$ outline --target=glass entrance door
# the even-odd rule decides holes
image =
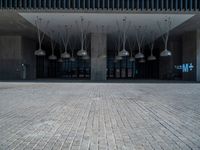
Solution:
[[[127,57],[125,57],[121,60],[117,61],[116,62],[114,58],[108,58],[107,63],[107,78],[110,79],[133,79],[135,76],[135,62],[131,62]]]

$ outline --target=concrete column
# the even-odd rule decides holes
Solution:
[[[107,57],[106,59],[107,53],[107,35],[103,33],[92,33],[91,36],[91,80],[96,81],[105,81],[107,77]]]
[[[3,80],[15,80],[22,79],[24,74],[23,73],[23,65],[21,64],[25,64],[26,68],[27,75],[26,76],[27,79],[34,79],[36,74],[35,73],[35,63],[34,54],[33,52],[36,48],[36,43],[29,40],[25,39],[20,36],[0,36],[0,79]]]

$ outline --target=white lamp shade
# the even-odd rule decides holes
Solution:
[[[82,49],[78,51],[77,54],[79,56],[86,56],[87,55],[87,51]]]
[[[156,57],[152,55],[151,55],[146,59],[150,61],[156,60]]]
[[[48,59],[51,60],[56,60],[58,58],[53,54],[49,56]]]
[[[70,54],[66,52],[65,52],[61,54],[61,58],[65,59],[69,59],[70,58]]]
[[[45,56],[46,54],[46,52],[44,50],[40,49],[37,50],[33,53],[37,56]]]
[[[140,52],[136,54],[135,57],[137,59],[139,59],[144,58],[144,54]]]
[[[118,55],[122,57],[124,57],[129,56],[129,52],[127,50],[123,49],[124,50],[120,51]]]
[[[160,53],[160,56],[163,57],[171,56],[172,55],[171,51],[170,51],[166,49]]]

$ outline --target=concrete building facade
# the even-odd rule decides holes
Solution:
[[[0,80],[15,80],[26,79],[49,78],[82,79],[90,79],[94,81],[103,81],[109,79],[148,79],[200,81],[200,14],[200,2],[197,0],[47,0],[0,0]],[[166,18],[171,20],[169,36],[169,41],[167,47],[173,54],[167,57],[161,57],[160,54],[165,48],[162,37],[167,35]],[[71,29],[68,34],[69,41],[66,49],[71,56],[69,59],[65,59],[58,61],[64,51],[63,38],[65,25]],[[145,63],[141,63],[140,59],[131,60],[138,52],[138,28],[144,28],[140,34],[144,40],[141,51],[144,55]],[[44,34],[44,39],[42,46],[47,55],[40,57],[33,54],[39,48],[37,33],[38,29]],[[83,48],[88,51],[88,59],[77,56],[77,52],[81,49],[81,27],[86,30]],[[48,60],[52,53],[51,49],[50,34],[51,30],[57,33],[62,37],[54,36],[53,39],[55,42],[55,54],[58,60]],[[155,44],[153,53],[157,59],[153,61],[148,61],[148,56],[150,56],[150,51],[149,42],[152,38],[151,31],[157,33],[155,40]],[[130,53],[121,60],[115,60],[117,54],[124,48]],[[126,18],[127,29],[125,38],[123,40],[124,22]],[[37,28],[35,22],[38,18],[42,20],[41,27]],[[164,21],[163,31],[159,30],[159,22],[161,25]],[[81,18],[84,18],[85,26],[81,24]],[[48,27],[44,26],[49,22]],[[126,42],[124,47],[123,46],[124,42]]]

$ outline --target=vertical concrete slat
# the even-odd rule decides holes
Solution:
[[[188,8],[188,0],[185,0],[185,9],[187,12]]]
[[[2,0],[0,0],[0,9],[2,9]]]
[[[38,6],[40,10],[41,8],[41,0],[38,0]]]
[[[156,0],[156,10],[159,10],[159,0]]]
[[[180,9],[182,12],[183,6],[183,0],[180,0]]]
[[[15,0],[13,6],[14,4],[14,8],[17,8],[17,1]],[[2,3],[2,0],[1,1]]]
[[[83,0],[83,9],[87,8],[86,7],[85,2],[85,0]]]
[[[197,10],[197,0],[195,0],[194,9],[196,12]]]
[[[135,0],[132,0],[132,8],[134,11],[135,7]]]
[[[141,10],[144,10],[144,0],[142,0],[141,5]]]
[[[12,8],[13,7],[12,3],[14,2],[12,0],[8,0],[10,1],[9,7]]]
[[[117,0],[117,10],[119,10],[119,0]]]
[[[151,3],[152,7],[152,10],[155,9],[154,4],[154,0],[150,1],[153,3]]]
[[[177,12],[178,8],[178,0],[176,0],[175,5],[175,9]]]
[[[23,8],[26,9],[27,9],[27,1],[23,1]]]
[[[174,7],[173,2],[175,0],[171,0],[171,7],[170,5],[171,9],[171,10],[175,9],[172,7]]]
[[[43,9],[46,9],[46,0],[43,0]]]
[[[198,81],[199,83],[200,79],[200,30],[197,30],[197,42],[196,40],[197,44],[196,59],[196,81]]]
[[[149,10],[149,1],[151,0],[147,0],[147,8],[145,9]]]
[[[71,9],[71,2],[70,1],[72,0],[68,0],[68,9]]]
[[[161,9],[162,11],[164,7],[164,3],[163,0],[161,2]]]

